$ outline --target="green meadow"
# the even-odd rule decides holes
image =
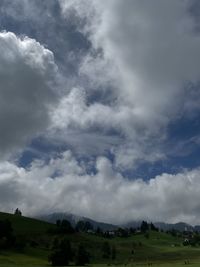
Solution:
[[[91,257],[89,266],[99,267],[114,266],[126,266],[130,267],[139,266],[151,266],[168,267],[173,266],[177,267],[182,266],[200,266],[200,246],[193,247],[191,246],[183,246],[183,237],[175,237],[170,234],[160,232],[150,231],[148,235],[140,234],[134,234],[129,237],[124,237],[106,238],[92,234],[80,233],[69,234],[65,235],[71,243],[73,249],[76,251],[78,244],[82,243],[90,253]],[[4,213],[0,213],[0,220],[8,219],[11,221],[15,234],[18,236],[19,240],[25,240],[26,246],[20,250],[0,250],[0,267],[5,267],[24,266],[30,267],[35,266],[39,267],[50,266],[48,259],[48,255],[50,254],[53,241],[57,235],[52,234],[52,229],[56,229],[55,225],[33,219]],[[105,241],[109,242],[110,246],[115,246],[116,250],[116,260],[102,258],[102,246]],[[69,264],[74,266],[74,261]]]

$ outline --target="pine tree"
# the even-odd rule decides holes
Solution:
[[[52,266],[67,266],[69,263],[73,258],[73,253],[72,253],[70,241],[66,239],[63,239],[57,244],[56,244],[57,242],[54,243],[53,250],[50,256],[49,257],[49,261],[51,262]],[[55,246],[57,245],[57,247]]]
[[[76,258],[76,265],[83,266],[88,263],[89,263],[89,258],[90,258],[89,254],[86,250],[82,244],[80,244],[78,248],[78,252]]]

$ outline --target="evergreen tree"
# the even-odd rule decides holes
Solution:
[[[149,230],[149,226],[147,222],[145,221],[143,221],[140,228],[142,229],[140,230],[144,233]]]
[[[152,231],[158,231],[158,228],[156,227],[155,226],[151,221],[150,228]]]
[[[76,265],[83,266],[88,263],[89,263],[89,254],[86,250],[82,244],[80,244],[78,248],[78,252],[76,258]]]
[[[70,233],[74,233],[74,230],[70,222],[66,220],[62,220],[60,224],[60,226],[58,226],[60,230],[60,233],[67,233],[65,234]]]
[[[58,219],[56,222],[56,226],[59,227],[61,226],[61,220]]]
[[[14,215],[21,216],[22,216],[22,212],[17,208],[14,213]]]
[[[99,227],[97,227],[96,232],[96,234],[101,235],[103,234],[103,232],[101,228]]]
[[[52,266],[67,266],[69,263],[73,258],[73,253],[72,253],[70,241],[66,239],[64,239],[60,241],[57,247],[55,247],[55,246],[57,242],[54,243],[54,247],[52,252],[50,256],[49,257],[49,261],[51,262]]]
[[[5,221],[0,221],[0,248],[4,248],[5,249],[9,248],[13,246],[15,242],[15,238],[13,234],[13,229],[10,221],[8,220],[3,220]]]

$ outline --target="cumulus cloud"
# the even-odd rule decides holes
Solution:
[[[74,78],[77,74],[77,66],[82,58],[82,56],[88,48],[88,40],[76,28],[76,20],[71,16],[65,20],[62,15],[58,0],[42,0],[44,1],[36,0],[32,1],[28,0],[2,0],[0,7],[0,29],[14,32],[19,35],[24,35],[37,40],[39,42],[54,53],[55,59],[60,71],[64,72],[67,77],[65,80],[65,86],[67,83],[69,87],[76,82]]]
[[[93,94],[93,90],[107,90],[109,94],[109,99],[103,103],[98,103],[98,98],[93,106],[87,103],[83,112],[73,119],[77,127],[92,127],[92,123],[101,125],[102,132],[107,128],[119,130],[125,138],[125,148],[130,144],[129,151],[130,159],[124,167],[134,164],[138,153],[138,158],[146,154],[146,147],[156,147],[156,154],[149,156],[150,160],[159,159],[162,152],[156,142],[166,138],[166,127],[178,118],[198,110],[199,104],[199,90],[193,90],[189,83],[195,85],[199,80],[199,72],[200,36],[195,30],[195,20],[193,14],[189,11],[193,1],[170,0],[166,2],[155,0],[150,2],[137,0],[124,2],[120,0],[99,1],[95,0],[88,0],[83,2],[79,0],[73,1],[59,0],[63,13],[66,18],[71,14],[75,14],[82,22],[78,25],[79,29],[91,42],[92,48],[88,54],[83,60],[79,70],[80,76],[87,77],[91,83],[89,89],[85,88],[87,98]],[[83,107],[83,98],[76,98],[75,105]],[[68,124],[72,116],[64,116]],[[127,161],[122,159],[121,163]]]
[[[20,168],[12,163],[6,162],[0,164],[0,210],[13,211],[16,206],[20,207],[25,214],[30,215],[55,211],[67,211],[90,217],[99,220],[114,223],[123,223],[132,220],[148,219],[147,220],[172,222],[185,221],[193,224],[198,223],[200,219],[199,214],[200,205],[199,204],[199,169],[195,169],[191,171],[185,171],[175,175],[163,174],[152,179],[146,182],[142,180],[127,180],[119,173],[114,170],[110,161],[103,157],[99,157],[96,162],[96,173],[91,175],[87,174],[84,167],[75,159],[70,151],[66,151],[57,158],[51,158],[48,164],[40,160],[33,162],[29,169]]]
[[[154,141],[145,144],[149,137],[149,131],[144,129],[143,124],[134,113],[132,109],[128,106],[111,106],[96,102],[94,103],[87,104],[87,92],[82,88],[73,88],[69,94],[65,97],[63,97],[56,109],[52,111],[51,117],[52,121],[48,134],[51,139],[59,136],[58,140],[68,143],[81,153],[86,153],[86,150],[89,155],[103,155],[105,150],[112,152],[115,156],[116,160],[115,161],[116,166],[122,168],[129,168],[133,167],[135,163],[141,160],[152,162],[156,161],[165,157],[163,153],[156,147],[152,148]],[[162,138],[161,135],[156,141],[157,146]],[[138,136],[139,130],[141,134]]]
[[[49,120],[49,112],[51,108],[57,101],[57,96],[56,87],[58,75],[57,71],[57,67],[54,61],[54,57],[52,52],[46,49],[39,43],[36,40],[25,37],[21,38],[10,32],[1,32],[0,35],[0,116],[0,158],[11,155],[16,149],[20,148],[47,127]]]
[[[21,0],[12,1],[2,1],[0,12],[8,20],[12,18],[12,24],[21,26],[17,28],[17,32],[24,33],[31,32],[38,41],[9,32],[0,33],[0,204],[0,210],[10,211],[18,206],[27,215],[57,211],[68,211],[96,219],[114,223],[122,223],[130,220],[145,219],[157,221],[199,223],[199,168],[189,171],[184,171],[175,175],[164,174],[152,178],[148,181],[127,179],[123,174],[137,166],[138,162],[148,162],[153,163],[167,157],[164,147],[168,141],[167,127],[178,118],[188,116],[199,111],[200,97],[198,88],[200,72],[199,60],[200,48],[200,37],[196,27],[196,19],[189,6],[195,1],[125,0],[83,0],[35,1]],[[25,169],[3,158],[12,155],[40,133],[46,141],[58,143],[57,148],[70,147],[75,153],[69,151],[59,154],[48,160],[35,160]],[[65,74],[62,92],[58,97],[58,86],[60,71]],[[52,52],[44,47],[41,40],[46,40],[47,46],[53,48]],[[179,151],[172,148],[171,155],[177,155]],[[59,6],[54,4],[59,2],[63,17],[61,19]],[[17,8],[21,9],[22,17],[18,16]],[[47,6],[46,16],[40,17]],[[59,65],[59,70],[55,63],[54,54]],[[47,25],[51,30],[46,32]],[[192,142],[199,143],[197,138]],[[111,160],[105,157],[108,153]],[[183,141],[181,148],[186,145]]]

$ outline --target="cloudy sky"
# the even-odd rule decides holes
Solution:
[[[35,0],[1,0],[0,7],[0,210],[10,212],[19,207],[24,214],[31,216],[56,212],[70,212],[105,222],[120,223],[143,219],[155,221],[176,222],[183,221],[193,224],[200,224],[200,58],[200,5],[198,0]]]

